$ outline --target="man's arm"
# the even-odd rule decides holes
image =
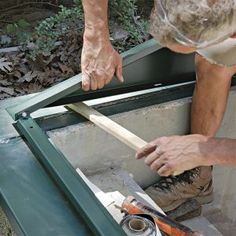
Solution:
[[[152,169],[165,176],[174,172],[180,172],[194,168],[202,165],[227,164],[236,164],[236,159],[232,155],[227,158],[226,156],[227,152],[226,148],[231,145],[232,140],[224,139],[213,139],[207,138],[214,136],[218,129],[223,118],[228,96],[232,76],[236,71],[236,66],[230,67],[221,67],[210,63],[200,56],[196,55],[197,82],[193,98],[192,111],[192,116],[191,129],[192,133],[201,134],[201,135],[178,136],[170,137],[165,137],[155,140],[142,149],[138,151],[137,155],[138,159],[146,156],[145,162]],[[217,155],[221,152],[215,153],[213,150],[219,145],[222,155]],[[208,149],[210,154],[215,156],[206,155]],[[221,144],[227,142],[226,146]],[[200,149],[200,147],[205,147],[205,149]],[[233,151],[231,147],[229,151]]]
[[[212,64],[205,59],[201,55],[196,54],[196,59],[195,59],[197,79],[194,94],[193,94],[191,122],[191,134],[202,134],[208,136],[215,136],[216,133],[222,121],[226,107],[227,103],[228,95],[230,87],[233,74],[236,73],[236,67],[224,67]]]
[[[199,166],[222,165],[236,165],[236,140],[232,139],[214,138],[201,135],[185,135],[187,136],[182,136],[162,137],[155,140],[137,152],[137,158],[139,159],[146,156],[145,163],[150,166],[152,170],[157,172],[160,176],[168,176],[176,172],[180,173],[184,171],[192,169]]]
[[[108,18],[108,0],[82,0],[84,11],[85,18],[84,41],[82,53],[81,65],[82,69],[82,83],[83,89],[87,91],[90,89],[94,90],[102,88],[111,81],[114,74],[116,74],[117,78],[123,83],[122,68],[122,59],[120,55],[115,51],[111,44],[109,39]]]
[[[210,138],[208,141],[209,148],[213,148],[212,149],[207,151],[209,152],[208,157],[209,159],[206,164],[209,165],[236,165],[236,141],[235,139],[217,138]]]

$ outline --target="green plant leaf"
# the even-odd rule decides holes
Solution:
[[[28,28],[30,25],[30,23],[23,19],[20,19],[17,23],[18,27],[24,29]]]
[[[7,34],[12,34],[16,32],[16,28],[14,24],[7,24],[4,29],[4,32]]]

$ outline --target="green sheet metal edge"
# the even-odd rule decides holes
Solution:
[[[81,75],[76,75],[70,79],[56,85],[36,95],[25,102],[21,104],[7,108],[8,113],[11,115],[14,120],[18,119],[22,114],[24,112],[28,115],[32,112],[44,107],[60,98],[65,96],[76,91],[81,88],[80,81],[81,83]]]
[[[32,236],[30,235],[39,236],[58,235],[74,236],[78,235],[85,236],[89,236],[94,235],[85,223],[83,218],[76,213],[65,197],[57,187],[39,163],[33,156],[32,152],[28,148],[23,140],[19,136],[5,144],[0,144],[0,157],[1,163],[0,170],[0,203],[10,222],[18,236],[23,235]]]
[[[71,165],[63,155],[62,153],[55,149],[55,148],[49,141],[47,137],[33,119],[29,118],[25,119],[20,119],[16,122],[15,126],[20,133],[23,134],[28,143],[30,148],[35,155],[38,159],[43,165],[60,187],[73,205],[75,209],[85,220],[93,232],[97,235],[105,236],[109,235],[118,236],[126,235],[124,232],[108,212],[103,206],[97,199],[93,193]]]
[[[21,104],[7,108],[7,110],[14,120],[17,120],[24,112],[27,115],[54,102],[61,98],[70,94],[80,89],[81,87],[81,74],[79,74],[44,91],[33,97],[27,101]],[[150,40],[122,54],[124,61],[123,65],[125,66],[163,47],[157,44],[154,40]]]

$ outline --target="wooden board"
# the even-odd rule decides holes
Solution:
[[[72,104],[67,106],[67,107],[76,112],[80,114],[101,128],[105,131],[112,135],[125,144],[131,148],[137,151],[139,149],[143,147],[148,143],[142,139],[123,127],[89,106],[81,102],[80,103]],[[174,176],[181,174],[183,172],[174,172],[173,175]]]
[[[131,148],[135,150],[137,150],[141,148],[147,144],[147,142],[143,140],[142,139],[123,127],[110,119],[97,111],[91,107],[90,107],[83,103],[76,103],[78,104],[73,104],[68,106],[69,108],[85,117],[86,118],[104,130],[118,139],[125,144]]]

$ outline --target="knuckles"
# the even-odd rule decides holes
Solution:
[[[174,166],[175,167],[172,163],[168,162],[165,164],[166,169],[169,171],[170,171],[174,170]]]

